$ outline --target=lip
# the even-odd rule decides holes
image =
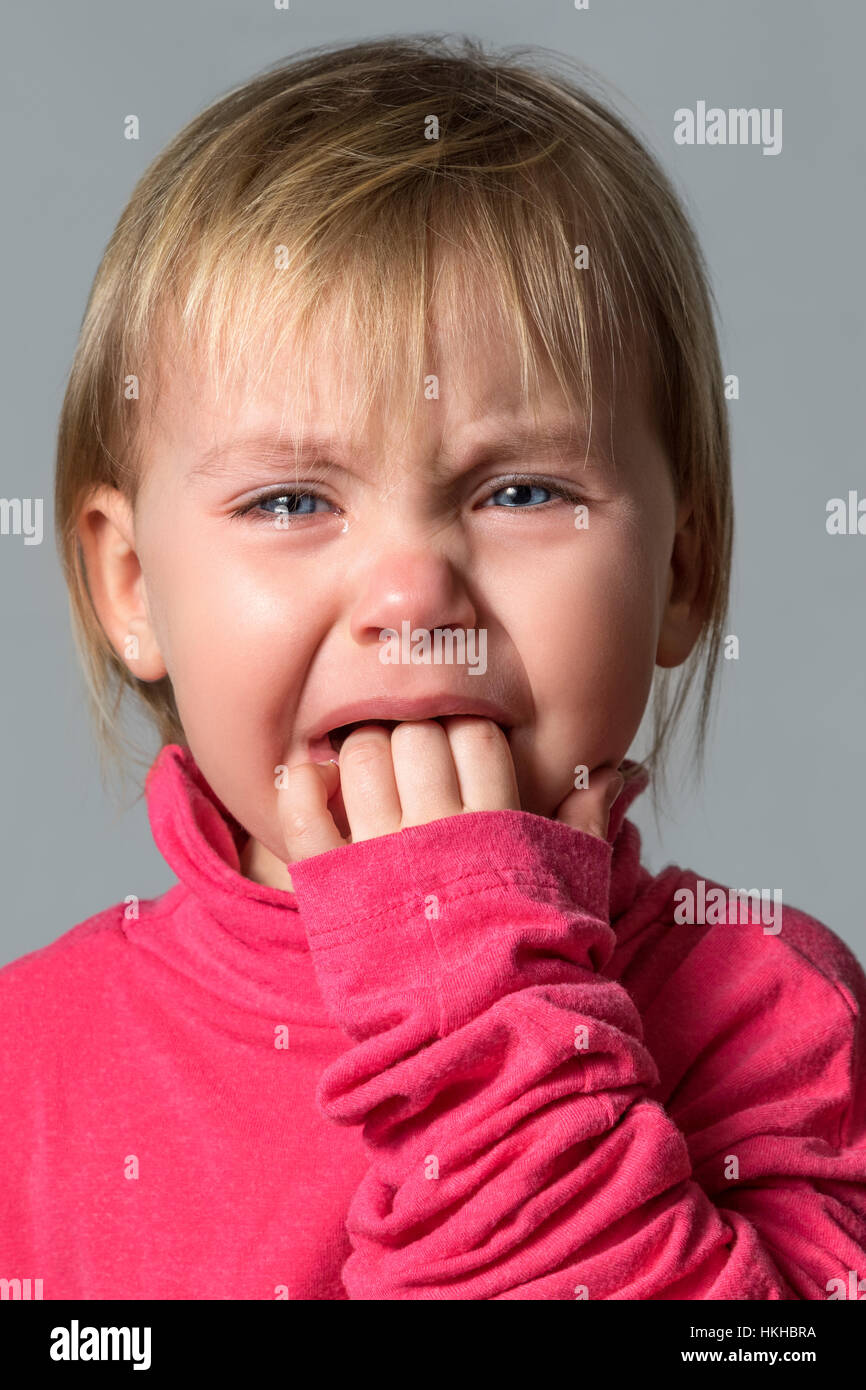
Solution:
[[[383,695],[342,705],[329,712],[310,734],[310,743],[317,743],[326,738],[331,730],[351,722],[384,720],[393,721],[418,720],[462,714],[474,715],[491,720],[505,727],[506,733],[513,727],[514,721],[510,713],[493,701],[451,694],[432,695],[412,699],[391,695]]]

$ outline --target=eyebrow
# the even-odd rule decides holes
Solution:
[[[251,463],[283,474],[287,466],[315,466],[324,471],[343,470],[338,457],[363,458],[363,452],[358,446],[325,434],[310,433],[297,440],[268,431],[257,430],[213,446],[200,456],[188,471],[188,481],[231,476],[244,464]],[[609,467],[609,458],[598,447],[596,430],[590,448],[587,430],[577,421],[569,417],[546,424],[506,425],[491,431],[481,440],[468,447],[460,464],[450,451],[440,450],[431,467],[431,477],[444,480],[466,468],[479,468],[493,459],[514,460],[530,450],[541,451],[563,450],[568,456],[583,455],[587,468]]]

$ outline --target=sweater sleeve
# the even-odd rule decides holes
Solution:
[[[351,1299],[794,1299],[806,1295],[785,1279],[749,1203],[737,1210],[717,1206],[695,1179],[685,1136],[651,1092],[659,1077],[636,1006],[625,987],[602,974],[616,943],[607,915],[612,849],[607,841],[527,811],[469,812],[336,849],[289,866],[325,1004],[352,1044],[321,1075],[316,1102],[333,1123],[361,1126],[369,1167],[351,1202],[346,1224],[353,1251],[343,1267],[343,1282]],[[860,1193],[847,1219],[799,1169],[790,1186],[797,1227],[825,1257],[811,1273],[866,1270],[863,1246],[866,1142],[859,1131],[823,1170],[841,1201],[846,1191]],[[827,1059],[827,1033],[816,1040],[818,1066]],[[801,1140],[804,1151],[825,1140],[806,1131]],[[838,1047],[852,1049],[850,1021]],[[773,1185],[773,1212],[779,1215],[779,1184]],[[774,1241],[785,1238],[774,1219]]]

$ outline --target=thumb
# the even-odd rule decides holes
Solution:
[[[332,762],[319,764],[307,762],[289,769],[279,792],[278,810],[285,849],[285,862],[291,863],[314,856],[345,844],[343,839],[328,808],[339,787],[339,769]]]

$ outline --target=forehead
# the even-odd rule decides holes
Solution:
[[[407,370],[400,380],[363,381],[354,342],[325,315],[299,349],[290,338],[277,353],[265,339],[255,340],[234,372],[218,384],[206,370],[203,357],[174,340],[161,360],[159,400],[152,439],[161,454],[170,449],[173,465],[198,476],[214,476],[240,452],[261,459],[270,442],[279,456],[314,439],[335,441],[354,454],[374,453],[396,459],[419,448],[432,455],[456,453],[507,438],[518,448],[522,439],[538,439],[554,449],[577,447],[601,457],[615,457],[648,417],[647,375],[642,354],[629,354],[614,369],[601,352],[592,360],[592,411],[583,411],[575,394],[563,389],[550,363],[541,354],[537,387],[527,401],[522,388],[521,359],[514,340],[501,331],[492,331],[489,316],[472,313],[463,318],[452,312],[431,319],[420,382]]]

